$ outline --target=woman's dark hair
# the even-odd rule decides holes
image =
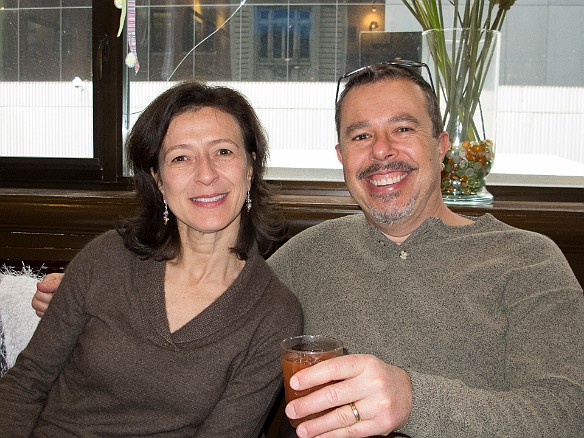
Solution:
[[[358,86],[376,83],[385,80],[407,80],[419,86],[422,90],[426,100],[427,110],[432,123],[433,136],[438,137],[443,130],[443,122],[441,116],[439,104],[435,93],[429,83],[425,81],[421,75],[411,68],[380,63],[376,64],[364,69],[349,78],[335,105],[335,121],[338,139],[340,143],[340,115],[343,102],[348,92],[353,88]]]
[[[244,96],[231,88],[207,85],[195,81],[179,83],[161,94],[149,104],[138,118],[129,135],[126,143],[128,164],[133,172],[133,180],[138,206],[138,215],[124,222],[119,231],[129,249],[145,257],[160,260],[170,260],[180,255],[181,243],[175,216],[170,211],[168,224],[164,225],[162,217],[164,207],[163,198],[151,173],[152,169],[159,172],[159,154],[169,126],[173,118],[187,111],[210,107],[232,115],[237,121],[242,132],[248,162],[252,165],[253,171],[250,191],[253,207],[248,213],[243,204],[239,234],[233,252],[244,261],[251,247],[257,242],[260,253],[266,256],[272,249],[273,245],[284,238],[285,228],[282,216],[276,213],[270,187],[264,179],[265,168],[268,155],[268,147],[266,134],[253,108]]]

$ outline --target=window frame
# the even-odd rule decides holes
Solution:
[[[69,187],[73,185],[89,187],[114,185],[118,188],[127,184],[129,178],[123,176],[122,118],[123,98],[123,37],[116,37],[119,20],[119,11],[112,2],[106,2],[95,0],[92,4],[92,70],[93,92],[93,158],[64,158],[0,157],[0,187]]]
[[[125,104],[123,64],[125,37],[117,37],[119,21],[119,11],[112,2],[93,0],[92,5],[92,68],[93,90],[93,142],[94,158],[85,159],[73,158],[42,158],[0,157],[0,187],[69,189],[74,190],[131,190],[131,179],[124,176],[122,127]],[[539,202],[552,200],[557,202],[582,203],[584,191],[584,187],[546,187],[542,185],[528,186],[504,185],[486,185],[496,199]],[[329,196],[334,196],[340,192],[347,193],[343,182],[311,181],[294,181],[285,179],[272,180],[282,187],[284,193],[290,193],[308,196],[319,195],[325,199]]]

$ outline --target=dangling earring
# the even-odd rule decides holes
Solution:
[[[445,167],[445,165],[442,161],[440,164],[441,171],[443,171]]]
[[[252,202],[250,194],[250,193],[248,190],[246,197],[246,211],[248,214],[251,210],[252,206]]]
[[[167,202],[164,200],[163,199],[164,204],[163,219],[164,226],[165,224],[166,226],[169,220],[169,214]]]

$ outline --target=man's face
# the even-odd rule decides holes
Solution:
[[[350,90],[344,99],[340,123],[340,144],[336,146],[338,159],[343,165],[345,179],[350,193],[363,210],[368,219],[384,231],[396,226],[410,228],[409,233],[428,217],[432,216],[442,202],[440,190],[440,165],[448,147],[448,135],[444,132],[437,138],[432,137],[432,126],[423,92],[417,85],[402,79],[390,79],[371,84],[358,86]]]

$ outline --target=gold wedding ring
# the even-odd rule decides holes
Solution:
[[[355,402],[350,402],[349,405],[350,409],[351,408],[357,423],[361,421],[361,418],[359,413],[354,403]]]

